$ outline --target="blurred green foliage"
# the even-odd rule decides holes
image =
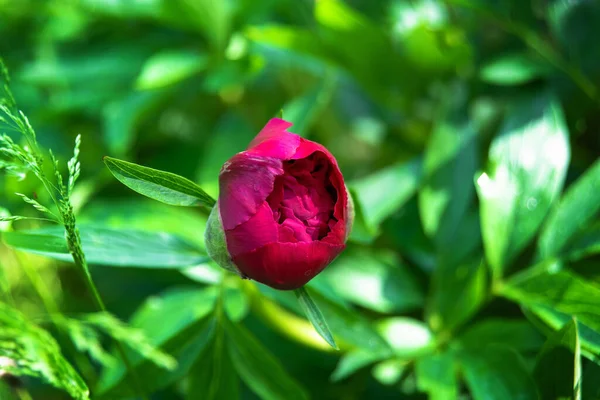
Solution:
[[[68,161],[76,135],[81,134],[81,176],[71,196],[93,278],[112,315],[98,314],[71,260],[62,229],[37,220],[0,221],[4,245],[0,243],[0,398],[65,399],[69,397],[103,399],[136,398],[141,392],[153,399],[488,399],[600,399],[600,72],[600,3],[593,0],[520,1],[516,0],[144,0],[0,0],[0,54],[11,74],[10,90],[35,129],[39,144]],[[357,217],[347,250],[308,286],[341,349],[333,352],[307,322],[293,294],[247,282],[217,268],[206,256],[202,243],[207,210],[163,205],[130,191],[113,178],[101,159],[106,155],[184,176],[215,197],[220,166],[247,143],[278,112],[294,123],[292,131],[326,145],[337,158],[356,203]],[[0,171],[0,216],[41,216],[15,192],[47,206],[52,201],[38,180],[12,167]],[[1,112],[0,131],[22,146],[26,141]],[[195,205],[198,192],[192,187],[170,204]],[[127,368],[114,350],[114,341],[123,343],[131,365]],[[23,376],[16,389],[7,374]],[[140,192],[161,184],[162,175]],[[132,177],[121,168],[123,183]],[[0,168],[9,167],[2,154]]]

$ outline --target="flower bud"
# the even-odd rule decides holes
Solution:
[[[210,256],[222,267],[277,289],[287,290],[301,287],[319,273],[339,255],[345,247],[353,217],[351,199],[336,161],[325,147],[286,131],[292,124],[276,117],[270,121],[250,144],[247,150],[235,155],[223,165],[219,178],[220,193],[218,201],[210,215],[206,231],[206,245]]]

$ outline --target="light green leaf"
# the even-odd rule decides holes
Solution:
[[[46,331],[28,321],[20,312],[5,304],[0,302],[0,357],[3,361],[1,367],[3,372],[17,376],[28,376],[40,379],[59,389],[66,391],[73,398],[79,400],[90,400],[89,391],[85,382],[70,364],[64,359],[58,344],[50,334]]]
[[[198,186],[193,182],[185,178],[175,174],[146,167],[109,157],[104,157],[104,162],[112,174],[122,183],[131,189],[143,195],[170,205],[185,206],[199,206],[212,207],[216,202]]]
[[[372,372],[373,377],[380,383],[383,385],[391,386],[397,383],[400,379],[406,370],[408,366],[408,362],[403,360],[393,359],[389,359],[378,363],[373,367]]]
[[[356,349],[349,352],[342,356],[331,376],[331,381],[339,381],[344,379],[365,367],[376,362],[392,357],[393,353],[390,349],[385,349],[377,352],[360,349]]]
[[[450,247],[454,248],[461,243],[455,240],[457,232],[463,224],[464,217],[471,202],[474,194],[474,188],[471,182],[477,167],[477,157],[476,132],[471,124],[457,117],[450,117],[445,121],[438,123],[433,132],[426,150],[423,168],[424,172],[424,183],[419,193],[419,210],[425,233],[430,237],[434,239],[438,246],[444,249]]]
[[[416,158],[411,161],[397,164],[383,169],[371,175],[349,183],[349,188],[353,192],[356,206],[360,211],[369,232],[374,235],[378,232],[379,226],[383,221],[402,206],[408,199],[414,195],[421,180],[422,159]]]
[[[534,378],[537,382],[540,393],[542,399],[581,399],[581,367],[579,339],[576,321],[572,319],[564,327],[549,338],[538,355],[533,373]]]
[[[96,264],[120,267],[173,268],[185,267],[205,262],[209,259],[200,249],[173,235],[165,233],[138,231],[91,226],[79,226],[83,248],[89,264]],[[72,263],[72,257],[68,250],[64,235],[64,228],[57,226],[30,231],[3,232],[2,237],[6,244],[20,250]]]
[[[306,391],[285,371],[283,367],[258,340],[251,335],[243,326],[224,321],[229,353],[233,364],[242,379],[251,390],[261,398],[267,400],[285,400],[308,399]]]
[[[484,65],[481,69],[479,75],[481,80],[487,83],[505,86],[521,85],[549,75],[552,71],[549,67],[548,63],[527,53],[511,53],[499,56]]]
[[[215,287],[201,290],[171,290],[158,297],[151,297],[137,310],[131,320],[130,325],[143,331],[151,344],[177,359],[177,365],[175,369],[166,371],[153,363],[129,350],[129,358],[133,366],[134,373],[144,382],[144,389],[146,393],[150,393],[168,385],[187,374],[193,364],[211,340],[215,327],[215,320],[207,315],[213,310],[217,295]],[[131,379],[124,364],[120,363],[104,373],[97,389],[100,398],[108,400],[132,395],[130,386],[127,381]]]
[[[600,209],[600,160],[598,160],[568,189],[558,205],[549,216],[542,230],[538,244],[538,250],[540,258],[546,258],[561,254],[571,239],[589,223],[594,220]]]
[[[529,307],[534,307],[538,306],[549,307],[559,312],[574,316],[583,323],[600,333],[600,287],[587,281],[567,270],[559,270],[561,266],[551,263],[548,267],[541,265],[522,272],[513,277],[499,288],[499,294],[505,297]]]
[[[375,325],[381,336],[387,341],[396,356],[403,359],[411,359],[431,352],[435,346],[435,338],[425,323],[408,317],[392,317],[380,321]]]
[[[459,361],[468,388],[474,400],[503,400],[507,399],[520,400],[535,400],[539,398],[534,381],[530,374],[524,361],[517,352],[509,348],[495,345],[490,345],[485,348],[470,352],[460,352]]]
[[[522,351],[534,351],[539,349],[543,343],[543,337],[530,323],[525,320],[492,318],[488,318],[469,326],[458,338],[458,342],[461,347],[478,349],[493,344],[511,346],[517,350]]]
[[[307,290],[303,287],[302,287],[294,291],[301,307],[309,320],[319,335],[332,347],[337,350],[339,349],[323,315],[316,304],[312,299]]]
[[[550,336],[555,332],[563,328],[573,317],[567,314],[555,310],[551,307],[541,306],[531,306],[526,308],[522,308],[526,317],[541,331]],[[580,321],[577,321],[579,339],[581,346],[581,351],[584,356],[590,359],[598,359],[600,356],[600,333],[592,329]]]
[[[318,279],[327,283],[337,295],[360,306],[383,313],[405,312],[416,308],[422,305],[424,296],[415,278],[407,266],[400,262],[396,254],[381,250],[375,251],[365,247],[349,246],[332,264],[320,274]]]
[[[246,293],[239,287],[225,287],[223,294],[223,304],[226,312],[229,319],[237,323],[246,317],[250,308],[250,301]],[[241,280],[236,279],[235,283],[241,283]]]
[[[488,168],[477,180],[477,188],[479,196],[482,233],[486,256],[495,277],[500,277],[511,261],[532,239],[551,206],[561,191],[570,155],[568,133],[561,107],[556,100],[546,97],[539,97],[517,104],[512,108],[499,133],[494,139],[490,147]]]
[[[146,61],[136,81],[136,88],[143,90],[161,88],[175,84],[192,76],[203,70],[208,64],[208,57],[204,54],[193,51],[185,50],[168,50],[155,54]]]
[[[417,385],[420,391],[428,393],[430,400],[452,400],[457,398],[459,390],[458,389],[457,372],[453,354],[447,353],[433,354],[417,359],[415,366]]]

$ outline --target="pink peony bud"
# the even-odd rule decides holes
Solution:
[[[235,155],[223,165],[219,178],[220,186],[219,200],[210,215],[206,233],[206,241],[209,254],[219,265],[244,277],[252,279],[277,289],[289,290],[301,287],[318,274],[340,254],[345,247],[353,217],[351,199],[336,161],[325,147],[286,131],[292,124],[283,119],[271,119],[249,146],[247,150]]]

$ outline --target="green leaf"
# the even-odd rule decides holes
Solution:
[[[432,290],[426,310],[426,319],[433,330],[438,332],[444,330],[454,330],[475,314],[485,301],[488,295],[487,288],[487,276],[485,266],[479,259],[472,260],[456,265],[449,263],[447,259],[441,257],[433,273],[431,286]]]
[[[471,124],[458,117],[453,116],[442,122],[438,123],[433,132],[426,150],[423,166],[424,174],[424,183],[419,193],[419,210],[425,233],[434,239],[438,246],[444,249],[457,247],[456,235],[463,222],[466,213],[474,195],[474,187],[469,183],[475,174],[477,166],[477,153],[476,132]]]
[[[549,216],[542,230],[538,244],[539,257],[543,259],[562,254],[571,239],[589,223],[594,220],[600,209],[600,160],[598,160],[567,190],[557,207]]]
[[[261,398],[267,400],[285,400],[308,399],[307,391],[291,378],[279,362],[243,326],[224,321],[226,335],[228,344],[227,348],[233,364],[242,379],[251,390]]]
[[[589,362],[583,367],[582,384],[582,388],[581,399],[593,399],[600,398],[600,367],[597,363]]]
[[[530,306],[526,308],[522,308],[526,317],[541,331],[551,336],[554,332],[559,330],[572,320],[572,316],[555,310],[551,307],[541,306]],[[580,321],[577,321],[578,332],[581,349],[582,354],[588,358],[593,359],[597,359],[600,355],[600,333],[594,330]]]
[[[371,175],[349,183],[349,188],[354,194],[356,207],[361,210],[365,225],[370,233],[374,235],[378,232],[379,226],[383,221],[402,206],[408,199],[414,195],[421,180],[422,161],[419,157],[408,162],[400,163],[383,169]]]
[[[40,379],[59,389],[66,391],[73,398],[79,400],[90,400],[89,391],[85,382],[81,377],[63,356],[58,344],[50,334],[46,331],[28,321],[20,312],[5,304],[0,302],[0,356],[4,361],[1,368],[3,372],[17,376],[28,376]]]
[[[406,361],[395,359],[389,359],[378,363],[373,367],[372,372],[373,377],[380,383],[383,385],[391,386],[396,384],[400,379],[406,370],[408,366],[408,362]]]
[[[332,347],[337,350],[339,349],[324,317],[318,307],[304,287],[294,290],[297,298],[305,314],[319,335]]]
[[[314,123],[319,116],[327,106],[333,95],[336,83],[335,75],[331,71],[325,75],[322,81],[302,95],[293,99],[288,103],[284,105],[282,111],[285,115],[285,119],[293,124],[292,130],[302,136],[306,136]]]
[[[600,333],[600,287],[587,281],[567,270],[559,270],[560,266],[556,264],[550,264],[549,266],[543,265],[522,272],[513,277],[499,288],[499,294],[505,297],[518,302],[526,306],[538,306],[549,307],[559,312],[574,316],[583,323]]]
[[[600,223],[596,223],[596,224],[575,236],[565,248],[563,252],[566,254],[566,258],[570,261],[574,261],[596,254],[600,253]]]
[[[480,71],[480,79],[484,82],[497,85],[508,86],[521,85],[549,75],[552,71],[549,67],[548,63],[527,53],[511,53],[499,56],[484,65]]]
[[[377,322],[376,326],[378,331],[391,347],[395,356],[404,359],[412,359],[431,352],[435,346],[435,340],[433,335],[425,323],[408,317],[392,317]]]
[[[374,352],[383,352],[390,349],[390,347],[373,326],[372,322],[353,309],[347,308],[327,297],[319,291],[312,290],[311,295],[319,305],[319,307],[330,329],[338,340],[343,343]]]
[[[510,346],[519,351],[534,351],[539,349],[543,343],[543,337],[530,323],[525,320],[521,320],[494,318],[489,318],[469,326],[458,338],[458,342],[461,347],[475,349],[494,344]]]
[[[231,358],[227,349],[228,345],[225,339],[222,323],[219,323],[213,338],[205,350],[198,358],[196,362],[189,371],[189,385],[186,396],[187,400],[196,400],[201,399],[205,400],[240,399],[240,383]]]
[[[152,345],[173,356],[177,361],[177,367],[167,372],[153,363],[133,352],[129,351],[129,358],[133,366],[134,373],[144,382],[144,389],[146,393],[150,393],[161,388],[165,387],[186,375],[198,357],[207,347],[213,335],[215,327],[215,319],[208,316],[213,309],[217,295],[215,287],[201,290],[171,290],[158,297],[151,297],[136,311],[130,322],[131,326],[143,331]],[[123,364],[119,364],[105,372],[99,384],[97,391],[101,399],[111,399],[132,396],[131,388],[128,382],[131,378]]]
[[[511,261],[532,239],[551,206],[561,191],[570,155],[567,129],[561,107],[556,100],[546,97],[538,97],[518,104],[510,111],[498,135],[494,138],[490,148],[488,169],[477,180],[477,188],[479,196],[482,233],[486,256],[495,277],[500,277]]]
[[[161,88],[175,84],[192,76],[203,70],[208,64],[208,57],[204,54],[193,51],[183,50],[168,50],[153,55],[146,61],[136,81],[136,88],[143,90]]]
[[[350,376],[359,370],[371,364],[391,357],[393,354],[391,350],[387,349],[375,352],[362,349],[356,349],[358,350],[353,350],[343,355],[337,365],[331,376],[331,380],[335,382],[342,380]]]
[[[96,264],[119,267],[172,268],[187,267],[205,262],[209,259],[200,249],[173,235],[165,233],[138,231],[91,226],[79,226],[83,248],[89,264]],[[64,228],[57,226],[30,231],[3,232],[2,237],[6,244],[20,250],[72,263],[72,257],[68,250],[64,235]]]
[[[533,373],[534,378],[537,382],[540,393],[542,399],[580,399],[581,383],[581,365],[579,339],[576,321],[573,319],[564,326],[564,327],[549,338],[538,355]]]
[[[539,398],[537,393],[535,384],[523,359],[514,350],[502,346],[493,345],[471,352],[460,352],[459,361],[468,388],[474,400],[503,400],[507,399],[522,400],[535,400]]]
[[[327,283],[337,295],[360,306],[382,313],[404,312],[415,309],[423,304],[424,297],[416,279],[408,267],[400,261],[395,253],[381,250],[374,251],[366,247],[349,246],[332,264],[320,274],[318,279]]]
[[[181,206],[199,206],[212,207],[216,201],[207,194],[197,185],[193,182],[185,178],[175,174],[146,167],[109,157],[104,157],[104,162],[112,174],[122,183],[133,190],[152,199],[160,201],[167,204]]]
[[[245,318],[248,313],[250,308],[249,299],[246,293],[240,286],[236,287],[228,287],[224,289],[223,296],[223,304],[226,312],[229,319],[237,323],[238,322]],[[237,280],[234,282],[241,284],[242,280]]]
[[[446,353],[434,354],[423,357],[418,359],[415,364],[415,370],[417,382],[417,386],[420,391],[428,393],[431,400],[449,400],[456,399],[459,391],[454,356],[447,352]]]

